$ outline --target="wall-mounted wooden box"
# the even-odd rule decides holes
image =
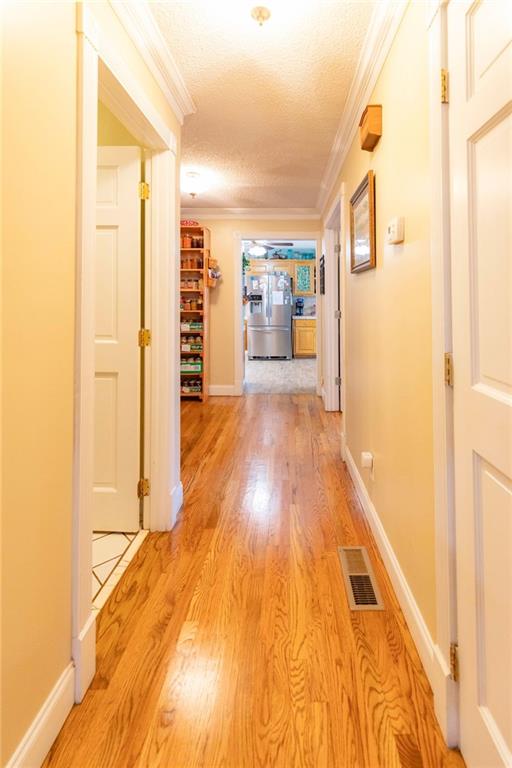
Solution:
[[[362,150],[373,151],[379,140],[382,134],[382,105],[368,105],[362,114],[359,125],[360,131],[360,141]]]

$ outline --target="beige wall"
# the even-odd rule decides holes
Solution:
[[[3,475],[2,670],[3,703],[2,714],[3,749],[2,764],[7,760],[70,660],[71,620],[71,507],[74,303],[76,80],[75,9],[72,4],[18,3],[4,9],[3,44],[3,184],[9,185],[3,196],[3,429]]]
[[[407,11],[370,102],[383,104],[383,135],[373,154],[362,151],[356,137],[343,168],[338,183],[345,182],[348,200],[369,169],[374,169],[376,182],[377,269],[347,277],[346,336],[346,430],[348,446],[356,462],[408,582],[431,632],[435,636],[435,599],[431,333],[431,283],[429,249],[429,163],[427,53],[427,37],[423,5],[412,3]],[[397,246],[384,246],[385,229],[389,219],[398,215],[405,217],[405,244]],[[375,477],[360,468],[360,453],[364,450],[374,453]]]
[[[74,2],[9,3],[3,10],[2,154],[3,188],[2,277],[3,369],[2,392],[3,444],[2,533],[3,553],[1,594],[2,602],[2,765],[8,761],[71,658],[71,562],[75,276],[75,206],[76,172],[77,43]],[[125,65],[129,68],[180,143],[180,127],[163,96],[106,2],[92,4],[103,41],[107,39]]]
[[[235,271],[235,233],[259,235],[263,237],[273,233],[278,233],[283,236],[287,233],[313,233],[321,231],[321,222],[312,220],[213,220],[201,219],[200,223],[211,230],[211,256],[218,259],[222,272],[222,280],[215,289],[210,291],[210,384],[232,386],[235,382],[235,352],[234,347],[235,297],[234,293]]]
[[[140,146],[140,142],[137,141],[128,130],[109,110],[101,101],[98,104],[98,131],[97,138],[98,146]]]

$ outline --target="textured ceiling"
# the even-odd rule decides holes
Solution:
[[[261,29],[250,16],[250,9],[258,2],[248,3],[243,0],[190,0],[186,2],[151,2],[150,7],[196,105],[198,112],[186,118],[183,132],[182,157],[184,169],[203,171],[208,177],[208,189],[193,200],[187,194],[182,203],[188,207],[289,208],[315,207],[322,178],[375,3],[370,0],[270,0],[266,3],[273,13],[271,18]]]

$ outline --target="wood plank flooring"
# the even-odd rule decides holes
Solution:
[[[45,762],[46,768],[450,768],[464,765],[458,753],[447,751],[434,715],[430,688],[346,471],[339,457],[340,416],[323,412],[319,398],[311,395],[256,395],[239,398],[210,398],[207,404],[184,403],[182,435],[185,508],[173,533],[150,534],[100,615],[98,630],[98,672],[84,702],[73,710]],[[360,544],[368,547],[386,606],[383,612],[349,612],[336,547]]]

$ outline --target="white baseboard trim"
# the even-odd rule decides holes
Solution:
[[[91,601],[91,612],[78,637],[72,639],[72,656],[75,668],[74,702],[80,703],[91,683],[96,670],[96,620],[97,612],[92,610],[92,599]]]
[[[456,686],[451,679],[449,666],[440,648],[433,639],[398,561],[376,509],[371,499],[349,448],[345,441],[344,448],[345,460],[362,506],[371,528],[394,589],[433,691],[436,712],[444,737],[450,746],[457,745],[454,741],[453,714],[456,711],[453,704],[456,693]]]
[[[183,505],[183,486],[181,480],[174,488],[171,494],[171,513],[170,530],[175,526],[179,512]]]
[[[75,673],[74,666],[71,662],[63,672],[27,731],[5,768],[39,768],[56,738],[74,703],[74,683]]]
[[[239,396],[241,392],[237,391],[236,385],[210,385],[208,390],[210,396]]]
[[[344,429],[344,427],[342,427],[340,445],[340,449],[341,457],[342,461],[346,462],[346,453],[347,449],[346,436]],[[344,416],[343,414],[343,418],[344,420]]]

